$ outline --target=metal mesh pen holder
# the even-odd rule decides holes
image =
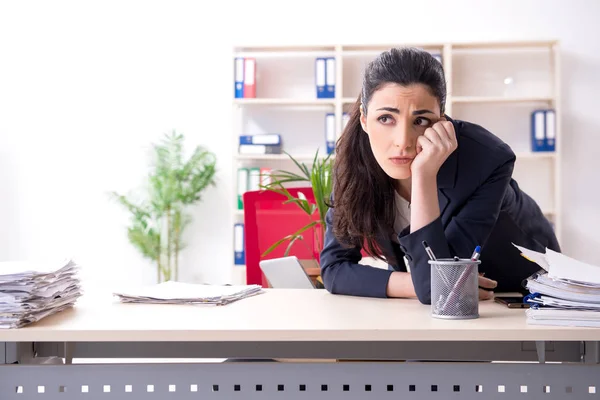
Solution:
[[[446,319],[474,319],[479,317],[478,265],[481,261],[473,261],[469,259],[460,259],[456,261],[453,259],[439,259],[436,261],[429,261],[431,268],[431,309],[432,317]]]

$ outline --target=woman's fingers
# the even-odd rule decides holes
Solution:
[[[478,278],[478,284],[480,288],[479,291],[479,296],[480,300],[488,300],[494,298],[494,293],[492,290],[497,286],[497,282],[493,280],[484,277],[480,275]],[[490,290],[484,290],[488,288]]]
[[[424,136],[433,144],[437,147],[442,148],[446,147],[444,143],[444,141],[448,142],[444,138],[445,134],[440,134],[440,133],[437,128],[436,130],[436,125],[433,125],[435,126],[426,129],[423,136]]]
[[[448,121],[440,121],[435,123],[432,128],[437,134],[440,139],[440,143],[447,149],[452,150],[455,148],[456,142],[456,137],[452,123]]]
[[[493,298],[494,297],[494,293],[495,292],[482,289],[479,289],[479,299],[482,300],[489,300]]]
[[[487,289],[492,289],[496,288],[497,284],[497,282],[493,280],[486,278],[482,276],[478,276],[478,286]]]
[[[448,138],[452,143],[456,143],[456,135],[453,124],[449,121],[442,121],[438,122],[443,126]]]
[[[436,147],[447,152],[452,152],[457,146],[456,135],[452,123],[448,121],[437,121],[432,127],[425,129],[424,136],[428,138]]]
[[[417,148],[419,148],[422,150],[427,150],[431,149],[434,145],[428,137],[424,135],[417,137]]]

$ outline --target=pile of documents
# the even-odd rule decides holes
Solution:
[[[77,275],[79,267],[72,259],[59,262],[42,263],[21,261],[15,262],[0,262],[0,328],[19,328],[66,309],[72,307],[81,295],[80,281]]]
[[[535,274],[528,278],[525,285],[530,293],[525,300],[532,305],[526,312],[527,316],[527,322],[531,324],[544,325],[585,326],[595,327],[600,326],[600,267],[584,263],[546,248],[546,253],[540,253],[515,245],[521,251],[521,255],[531,261],[536,263],[541,267],[540,272]]]
[[[130,289],[112,293],[119,298],[121,302],[134,303],[179,304],[201,304],[224,305],[260,293],[263,288],[259,285],[220,285],[194,284],[170,281],[159,284]]]

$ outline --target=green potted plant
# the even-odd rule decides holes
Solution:
[[[261,188],[279,193],[286,197],[285,203],[294,203],[307,214],[307,224],[293,233],[282,238],[269,247],[261,256],[266,256],[278,247],[286,243],[288,244],[283,255],[287,256],[296,241],[302,241],[307,233],[314,233],[315,247],[312,251],[317,262],[318,256],[322,249],[326,214],[330,206],[329,202],[332,189],[332,173],[334,160],[331,154],[321,159],[317,149],[310,169],[307,165],[298,161],[288,153],[284,152],[294,163],[301,172],[297,173],[281,170],[273,171],[270,182],[265,185],[261,185]],[[315,201],[314,203],[309,202],[304,196],[294,197],[285,187],[291,183],[300,183],[308,182],[313,190]],[[315,213],[318,213],[318,218],[314,219]]]
[[[147,178],[147,190],[139,201],[134,195],[127,196],[111,191],[111,196],[129,212],[131,224],[127,229],[128,240],[139,250],[143,257],[152,260],[157,268],[157,282],[178,280],[179,254],[185,246],[182,240],[183,232],[192,219],[187,212],[188,208],[201,200],[201,193],[210,185],[215,185],[216,158],[215,154],[198,145],[187,160],[184,159],[184,135],[173,131],[166,134],[158,144],[153,144],[153,158],[152,167]]]

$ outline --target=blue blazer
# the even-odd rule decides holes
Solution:
[[[440,217],[421,229],[410,234],[410,226],[398,233],[399,244],[386,237],[380,237],[377,242],[384,254],[392,255],[399,262],[384,269],[358,264],[361,259],[361,247],[348,248],[337,241],[333,233],[333,220],[335,216],[335,200],[327,213],[324,246],[320,256],[321,274],[325,288],[332,293],[371,297],[386,297],[387,282],[392,271],[407,271],[403,260],[406,255],[417,297],[423,304],[430,304],[430,265],[421,241],[427,241],[437,258],[470,257],[478,244],[482,246],[479,269],[485,276],[498,282],[497,291],[515,291],[524,292],[523,280],[538,270],[537,265],[524,259],[511,242],[543,253],[546,247],[560,252],[560,248],[552,227],[534,200],[519,188],[512,176],[516,156],[508,145],[479,125],[446,117],[453,123],[457,137],[458,147],[448,158],[439,170],[437,178]]]

